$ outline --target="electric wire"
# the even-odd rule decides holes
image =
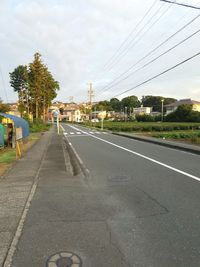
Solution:
[[[104,90],[99,94],[101,94],[108,90],[114,82],[118,80],[124,75],[127,73],[137,65],[145,59],[152,54],[162,46],[165,44],[175,36],[182,31],[191,24],[195,21],[200,17],[200,14],[196,16],[191,20],[183,26],[170,36],[153,49],[135,63],[128,68],[127,70],[122,73],[107,85],[102,88],[101,90]]]
[[[143,85],[157,78],[174,69],[180,66],[200,55],[200,52],[199,52],[195,54],[188,58],[187,58],[184,60],[169,68],[154,76],[140,83],[135,86],[128,89],[112,97],[114,97],[114,98],[126,93]]]
[[[1,69],[0,67],[0,72],[2,80],[3,90],[4,88],[5,97],[8,104],[8,98],[6,88],[4,79],[2,70]]]
[[[199,33],[200,31],[200,29],[196,31],[184,39],[167,50],[162,53],[158,56],[153,59],[145,64],[139,68],[137,69],[133,72],[126,76],[125,77],[108,88],[108,90],[115,86],[116,85],[127,79],[134,74],[139,71],[143,69],[151,64],[157,60],[171,51],[188,40]]]
[[[182,3],[179,3],[175,1],[174,2],[166,0],[159,0],[161,1],[169,3],[174,4],[181,6],[182,6],[195,9],[200,10],[200,7],[195,6]]]
[[[113,59],[123,47],[132,35],[137,29],[140,25],[145,19],[154,7],[157,2],[157,0],[155,0],[153,3],[144,15],[139,21],[136,25],[131,31],[126,38],[121,44],[110,59],[105,63],[104,67],[107,67],[105,66],[109,65],[110,61],[114,60]]]
[[[115,59],[112,63],[107,70],[108,71],[110,71],[116,64],[117,63],[125,56],[126,56],[129,51],[144,37],[146,33],[148,33],[159,20],[166,14],[171,7],[173,5],[171,5],[165,9],[157,19],[142,33],[143,30],[146,26],[146,23],[144,26],[141,31],[140,31],[138,35],[141,33],[143,34],[137,39],[136,38],[130,42],[128,47],[123,51],[119,54],[118,58]],[[152,18],[156,16],[156,14],[152,17]],[[148,22],[147,24],[149,24],[149,20]],[[157,12],[158,14],[158,11]],[[134,41],[136,42],[133,42]]]

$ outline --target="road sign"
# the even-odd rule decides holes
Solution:
[[[106,118],[106,111],[102,111],[98,113],[98,117],[102,119]]]
[[[19,128],[15,128],[16,141],[19,140],[21,140],[23,137],[22,133],[22,129],[20,126]]]

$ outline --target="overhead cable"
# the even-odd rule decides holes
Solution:
[[[144,25],[144,26],[141,30],[136,37],[138,37],[138,39],[134,38],[130,43],[129,41],[129,46],[123,51],[122,51],[116,59],[110,65],[108,69],[108,71],[112,69],[116,64],[117,63],[127,54],[130,50],[131,49],[143,38],[145,34],[149,32],[158,21],[166,14],[171,7],[171,4],[169,7],[162,12],[158,18],[154,21],[153,22],[144,32],[142,32],[143,30],[149,22],[149,20],[147,24]],[[156,14],[154,14],[154,16],[152,18],[156,16]],[[139,36],[140,34],[141,32],[141,36]]]
[[[157,60],[171,51],[188,40],[200,32],[200,29],[196,31],[190,35],[186,38],[179,42],[178,43],[156,57],[139,68],[137,69],[133,72],[126,76],[122,79],[115,83],[111,86],[108,89],[108,90],[115,86],[116,85],[127,79],[134,74],[139,71],[143,69],[151,64]]]
[[[153,49],[135,63],[128,68],[127,70],[122,73],[107,85],[102,88],[103,92],[102,90],[101,94],[106,91],[110,88],[111,88],[114,82],[118,80],[132,69],[146,58],[150,56],[152,54],[162,46],[165,44],[175,36],[182,31],[191,24],[195,21],[200,17],[200,14],[199,14],[187,23],[174,33],[166,39]]]
[[[131,31],[126,38],[121,44],[110,59],[108,60],[104,66],[105,68],[108,64],[109,66],[110,61],[114,60],[113,59],[123,47],[129,39],[131,36],[137,29],[140,25],[145,19],[154,7],[155,5],[155,4],[159,1],[155,0],[153,3],[144,15],[139,21],[136,25]]]
[[[200,55],[200,52],[197,53],[190,57],[169,68],[158,74],[140,83],[135,86],[128,89],[112,97],[114,97],[114,98],[126,93],[143,85],[157,78],[174,69],[178,67],[195,58]]]
[[[4,88],[5,97],[8,104],[8,98],[6,88],[4,79],[2,70],[1,69],[0,67],[0,72],[2,80],[3,90]]]

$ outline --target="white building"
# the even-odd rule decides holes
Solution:
[[[166,114],[168,114],[175,111],[177,108],[179,106],[183,104],[191,105],[193,110],[195,111],[199,111],[200,113],[200,102],[194,100],[188,99],[182,99],[180,100],[175,102],[171,104],[166,105],[164,106],[166,109]]]
[[[152,107],[139,107],[137,108],[133,108],[133,114],[136,115],[141,115],[146,114],[150,115],[152,111]]]

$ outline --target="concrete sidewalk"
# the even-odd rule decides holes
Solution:
[[[180,150],[196,154],[200,154],[200,146],[195,145],[191,144],[183,143],[176,141],[170,141],[163,139],[156,138],[143,136],[137,135],[132,133],[116,132],[112,132],[112,134],[121,136],[132,139],[144,142],[147,142],[163,146]]]
[[[8,254],[9,248],[10,248],[14,238],[21,218],[32,188],[38,176],[38,172],[40,168],[42,160],[49,142],[53,134],[53,128],[48,132],[46,132],[36,144],[26,153],[24,157],[17,161],[17,162],[4,176],[0,178],[0,266],[4,266],[4,262]]]
[[[4,196],[1,201],[1,205],[3,209],[1,213],[1,243],[0,247],[1,255],[0,267],[61,267],[66,266],[81,267],[108,267],[112,266],[119,267],[128,267],[123,255],[118,247],[118,243],[113,236],[108,225],[108,220],[110,217],[110,205],[106,206],[102,201],[101,191],[91,188],[87,180],[92,178],[85,177],[80,168],[72,168],[70,162],[74,163],[75,159],[74,155],[69,154],[65,146],[62,135],[57,135],[52,129],[51,132],[47,133],[37,145],[28,153],[26,157],[19,161],[0,183],[1,192]]]

